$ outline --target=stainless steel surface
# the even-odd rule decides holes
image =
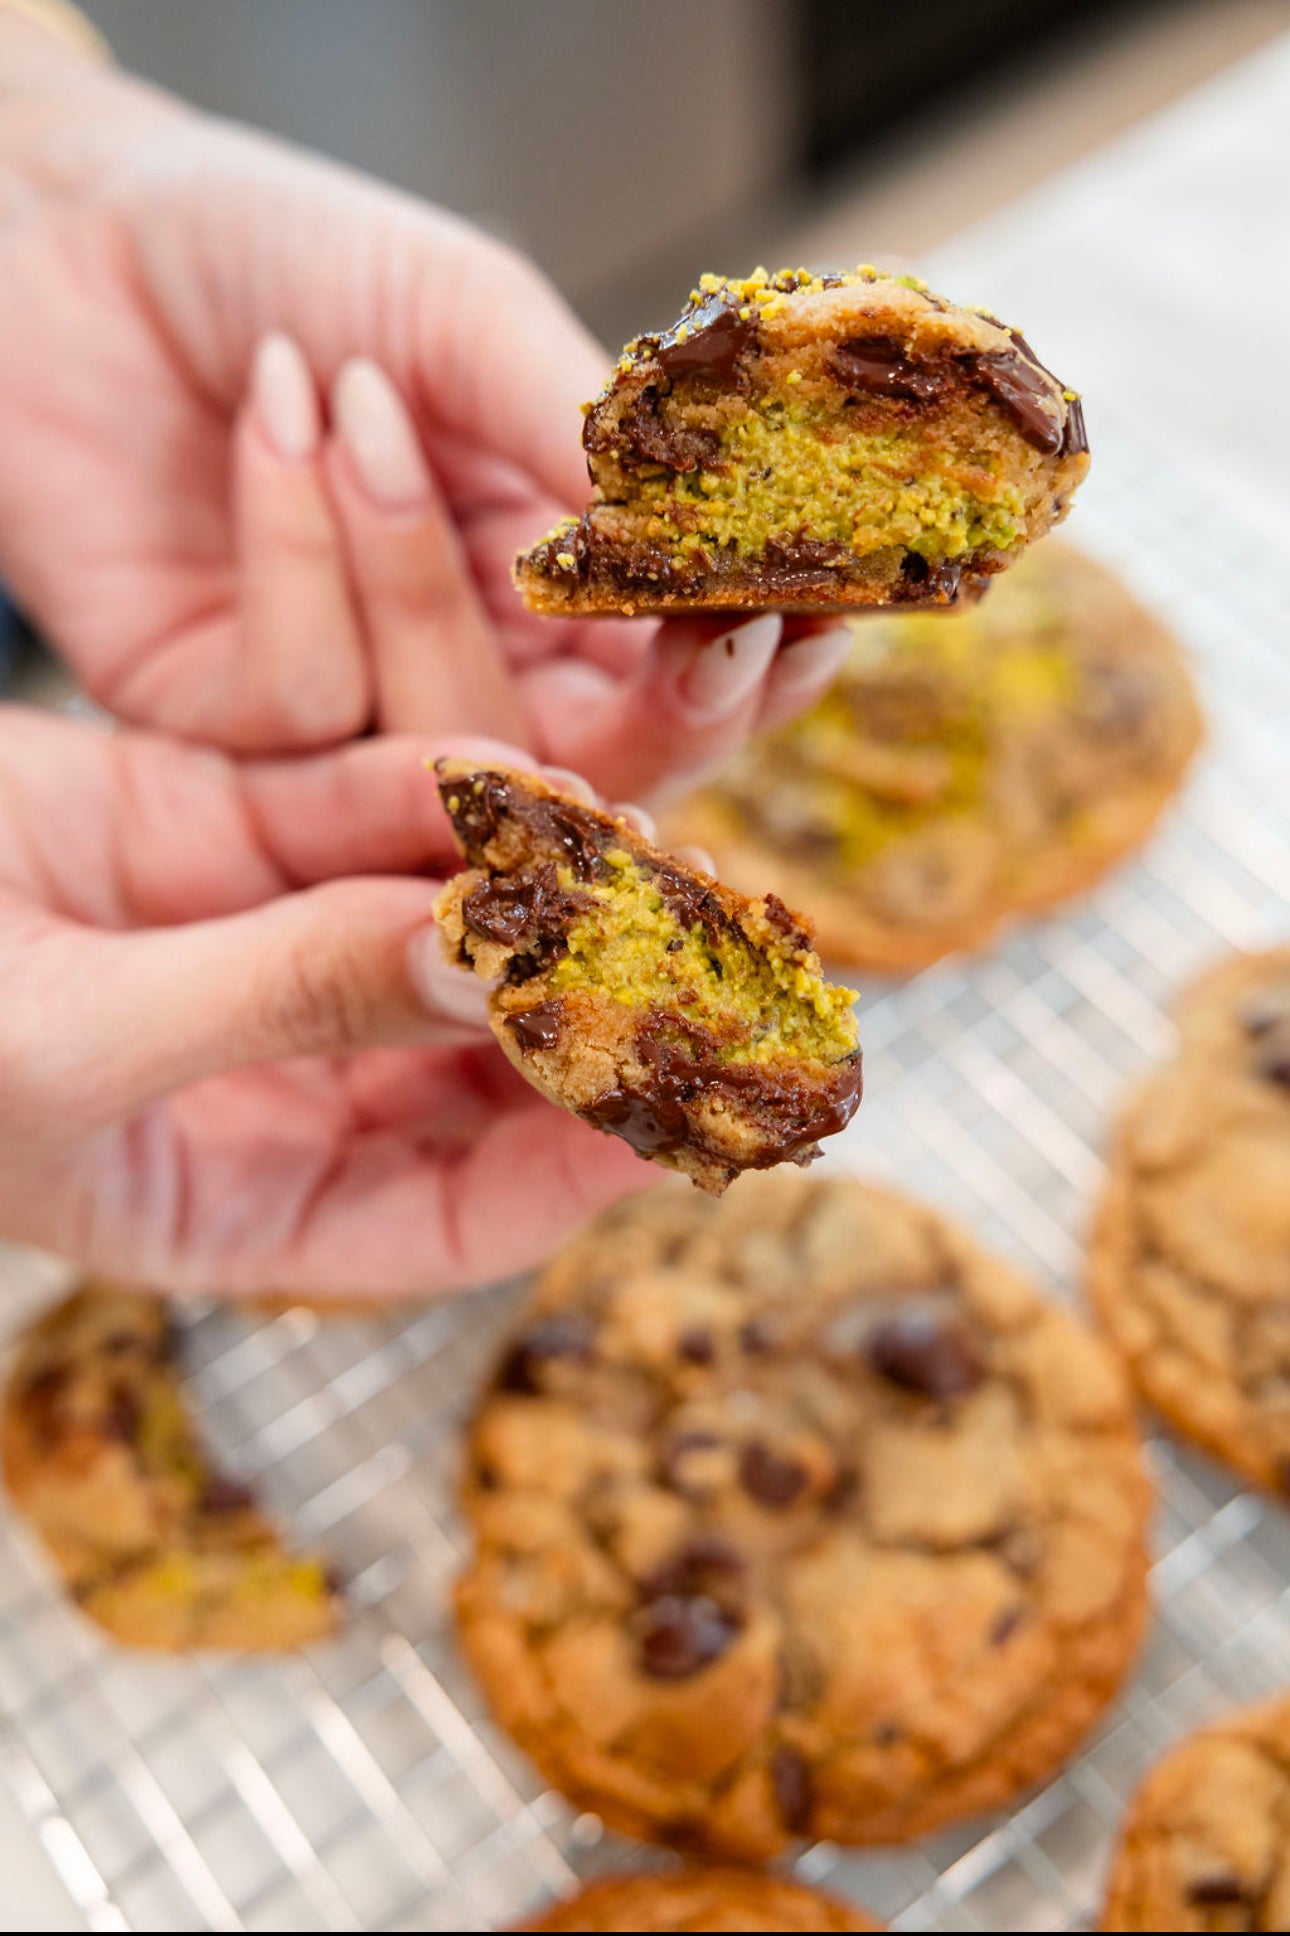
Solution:
[[[355,1618],[343,1639],[304,1658],[190,1662],[134,1657],[105,1645],[68,1607],[11,1516],[0,1522],[0,1766],[93,1929],[415,1929],[504,1927],[575,1877],[642,1856],[548,1793],[489,1722],[453,1648],[445,1601],[463,1541],[450,1499],[457,1422],[492,1346],[508,1292],[394,1318],[326,1324],[299,1312],[259,1324],[217,1304],[194,1312],[186,1343],[210,1438],[234,1468],[258,1475],[299,1538],[326,1543],[353,1577]],[[1290,910],[1290,809],[1284,745],[1290,709],[1289,594],[1266,549],[1206,500],[1204,482],[1098,414],[1096,485],[1071,534],[1120,568],[1192,648],[1211,722],[1211,742],[1190,790],[1149,850],[1063,916],[1018,930],[994,954],[864,994],[869,1097],[834,1161],[892,1177],[967,1221],[1063,1297],[1077,1295],[1083,1230],[1100,1181],[1102,1140],[1127,1078],[1171,1047],[1164,1007],[1178,984],[1215,952],[1283,933]],[[911,1849],[854,1856],[820,1846],[802,1856],[799,1872],[861,1899],[901,1929],[1076,1928],[1093,1915],[1114,1824],[1132,1783],[1161,1748],[1202,1715],[1290,1679],[1290,1517],[1159,1435],[1147,1447],[1159,1488],[1154,1636],[1129,1688],[1082,1756],[1011,1815],[970,1823]],[[0,1260],[15,1318],[57,1287],[55,1270],[16,1253]]]

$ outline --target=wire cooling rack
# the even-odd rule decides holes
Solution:
[[[113,1650],[70,1609],[12,1517],[0,1523],[0,1766],[89,1926],[101,1930],[419,1930],[506,1927],[578,1877],[649,1856],[602,1834],[595,1817],[574,1815],[494,1729],[454,1649],[446,1599],[464,1544],[451,1499],[456,1431],[513,1295],[504,1291],[399,1318],[323,1322],[297,1311],[260,1323],[213,1304],[187,1325],[187,1356],[209,1438],[232,1469],[256,1475],[299,1539],[326,1544],[352,1580],[353,1621],[339,1641],[298,1658],[169,1660]],[[1185,798],[1147,853],[1062,917],[1019,929],[990,956],[863,991],[868,1099],[831,1161],[890,1176],[965,1220],[1062,1296],[1074,1296],[1108,1121],[1129,1075],[1171,1048],[1165,1006],[1177,985],[1222,948],[1266,941],[1290,926],[1290,655],[1287,581],[1170,460],[1102,422],[1097,463],[1074,536],[1120,569],[1192,648],[1211,722],[1210,746]],[[1082,1756],[1012,1813],[962,1826],[910,1849],[853,1856],[822,1845],[801,1856],[799,1873],[861,1900],[899,1929],[1079,1928],[1095,1914],[1111,1834],[1132,1784],[1169,1740],[1218,1707],[1290,1681],[1290,1517],[1160,1436],[1146,1448],[1159,1488],[1154,1637],[1132,1682]],[[4,1312],[20,1317],[61,1285],[48,1263],[0,1254]]]

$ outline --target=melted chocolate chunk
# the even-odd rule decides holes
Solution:
[[[797,1749],[784,1744],[775,1749],[770,1759],[769,1772],[778,1811],[786,1827],[793,1833],[805,1833],[809,1823],[813,1798],[812,1774],[810,1764]]]
[[[811,949],[812,937],[808,929],[777,895],[772,892],[766,895],[764,904],[766,919],[792,948],[807,951]]]
[[[837,579],[839,572],[855,564],[855,555],[849,547],[839,542],[809,538],[800,533],[795,537],[773,537],[767,540],[764,551],[765,565],[758,575],[768,589],[783,592],[827,585]]]
[[[736,1548],[718,1534],[697,1534],[651,1573],[644,1584],[645,1597],[652,1602],[668,1598],[692,1599],[705,1596],[727,1606],[742,1591],[747,1571],[745,1560]]]
[[[678,1355],[687,1362],[699,1366],[706,1366],[713,1363],[716,1355],[715,1343],[711,1330],[703,1326],[692,1326],[682,1332],[677,1341]]]
[[[740,1458],[739,1477],[744,1489],[760,1504],[776,1511],[790,1507],[807,1486],[809,1477],[805,1468],[797,1461],[778,1455],[762,1441],[754,1440],[746,1445]]]
[[[514,880],[501,876],[481,881],[462,901],[463,922],[477,935],[509,948],[541,930],[566,927],[589,904],[588,897],[561,889],[554,864],[546,863],[525,880]]]
[[[673,1153],[686,1147],[691,1141],[690,1126],[684,1106],[679,1100],[664,1094],[645,1094],[627,1089],[616,1089],[607,1092],[581,1112],[584,1119],[595,1128],[618,1135],[639,1154],[649,1156]]]
[[[207,1478],[195,1502],[199,1511],[214,1515],[228,1515],[253,1509],[256,1503],[253,1491],[249,1486],[218,1474],[211,1474]]]
[[[654,1679],[671,1681],[690,1678],[720,1658],[727,1651],[741,1629],[742,1620],[707,1595],[666,1595],[645,1605],[637,1619],[637,1659],[642,1672]]]
[[[586,1361],[591,1358],[594,1330],[589,1320],[574,1314],[557,1313],[536,1319],[516,1338],[504,1359],[497,1378],[498,1389],[524,1395],[537,1395],[543,1390],[543,1374],[548,1363],[559,1358]]]
[[[1187,1887],[1187,1900],[1197,1906],[1217,1906],[1241,1904],[1249,1899],[1247,1891],[1238,1878],[1231,1875],[1218,1873],[1207,1876],[1202,1876]]]
[[[657,861],[650,866],[653,883],[679,921],[686,926],[700,925],[713,940],[724,931],[734,929],[735,925],[726,913],[712,885],[680,866],[667,861]]]
[[[1290,1040],[1273,1038],[1260,1047],[1255,1060],[1256,1072],[1265,1080],[1290,1089]]]
[[[965,1331],[956,1322],[918,1311],[910,1311],[895,1316],[876,1328],[867,1340],[866,1354],[873,1370],[902,1388],[942,1402],[966,1395],[980,1384],[984,1371]]]
[[[542,801],[538,824],[563,850],[576,876],[583,880],[592,880],[601,870],[600,859],[602,846],[613,837],[612,831],[606,830],[595,815],[575,805]]]
[[[1088,453],[1089,448],[1082,399],[1073,396],[1067,403],[1061,455],[1065,456]]]
[[[958,601],[964,574],[964,565],[955,561],[930,562],[919,553],[908,552],[901,565],[902,593],[896,602],[936,603],[951,605]],[[911,588],[906,598],[905,586]]]
[[[970,369],[1008,416],[1026,441],[1046,455],[1057,455],[1062,449],[1066,431],[1066,418],[1053,394],[1047,374],[1031,355],[1013,351],[979,353],[969,360]]]
[[[506,1021],[518,1045],[526,1053],[551,1050],[558,1042],[563,1024],[564,1004],[560,998],[553,998],[524,1011],[509,1016]]]
[[[613,446],[618,437],[637,458],[666,467],[677,473],[713,467],[720,456],[721,440],[717,431],[667,419],[656,387],[648,386],[619,420],[616,433],[589,418],[583,446],[592,452]]]
[[[478,776],[477,780],[441,779],[439,783],[442,801],[468,856],[473,861],[496,835],[504,815],[509,808],[512,790],[502,775],[491,773]]]
[[[1018,1606],[1004,1609],[996,1618],[989,1631],[989,1642],[993,1647],[1002,1647],[1019,1628],[1023,1623],[1025,1618],[1025,1608]]]
[[[758,329],[755,310],[744,317],[737,308],[718,296],[711,296],[660,338],[652,356],[669,380],[696,379],[725,387],[737,381],[742,358],[756,344]]]
[[[890,338],[856,338],[840,345],[828,356],[828,369],[850,392],[927,403],[941,396],[945,386],[944,374],[912,362],[898,343]]]

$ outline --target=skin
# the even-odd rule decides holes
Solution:
[[[487,1035],[475,983],[442,967],[431,925],[435,880],[457,862],[423,759],[466,750],[505,764],[576,764],[618,793],[689,783],[753,729],[812,703],[837,669],[842,643],[766,621],[731,641],[721,625],[558,624],[525,615],[509,583],[510,554],[587,497],[577,406],[602,382],[605,360],[532,265],[463,223],[356,175],[222,123],[75,55],[20,16],[0,15],[0,575],[104,708],[143,731],[104,732],[10,708],[0,720],[0,1230],[106,1270],[175,1287],[419,1295],[483,1281],[538,1259],[583,1217],[651,1178],[628,1150],[545,1105],[507,1066]],[[387,385],[411,452],[400,493],[373,493],[336,413],[341,375],[359,359]],[[254,361],[268,334],[286,335],[303,361],[317,425],[305,451],[285,454],[254,391]]]

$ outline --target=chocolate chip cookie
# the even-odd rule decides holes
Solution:
[[[465,1499],[478,1550],[459,1587],[460,1636],[498,1717],[556,1786],[624,1831],[739,1860],[769,1859],[799,1835],[859,1843],[898,1842],[1003,1801],[1059,1764],[1098,1716],[1132,1661],[1144,1623],[1148,1500],[1122,1371],[1104,1345],[930,1209],[839,1175],[815,1179],[787,1171],[747,1180],[720,1202],[667,1185],[598,1219],[546,1268],[469,1433]]]
[[[471,868],[451,881],[438,902],[437,918],[447,958],[500,983],[489,999],[493,1030],[509,1058],[539,1091],[596,1128],[622,1137],[642,1156],[685,1173],[704,1190],[719,1192],[741,1171],[815,1158],[820,1139],[845,1128],[861,1099],[861,1065],[851,989],[825,984],[807,925],[773,896],[751,901],[659,851],[626,824],[520,772],[474,771],[466,763],[445,761],[437,767],[442,797]]]
[[[85,1285],[38,1320],[22,1339],[4,1393],[2,1424],[4,1475],[11,1498],[38,1535],[82,1610],[116,1639],[130,1645],[177,1651],[200,1648],[291,1649],[331,1634],[341,1606],[335,1581],[319,1558],[287,1553],[248,1489],[213,1470],[187,1416],[164,1299],[140,1290],[101,1282]]]
[[[1083,888],[1143,839],[1180,782],[1200,736],[1200,717],[1180,647],[1113,575],[1065,546],[1050,541],[1007,576],[977,610],[943,617],[890,615],[856,622],[851,660],[831,692],[807,715],[742,750],[716,782],[672,816],[665,836],[706,846],[733,885],[762,884],[810,909],[824,956],[870,968],[908,972],[950,951],[980,946],[1010,913],[1046,907]]]
[[[1091,1246],[1089,1284],[1097,1315],[1125,1359],[1142,1396],[1176,1428],[1255,1483],[1290,1500],[1290,947],[1227,959],[1193,985],[1179,1007],[1180,1048],[1176,1060],[1149,1079],[1127,1108],[1112,1151],[1108,1184]]]
[[[763,1931],[875,1931],[882,1926],[838,1900],[785,1879],[735,1867],[693,1867],[675,1873],[609,1877],[593,1883],[524,1927],[534,1931],[598,1932]]]
[[[1102,1927],[1109,1931],[1290,1931],[1290,1693],[1233,1713],[1183,1740],[1163,1758],[1139,1789],[1131,1803],[1112,1871]]]
[[[843,274],[759,270],[745,280],[704,275],[674,328],[630,343],[582,428],[595,501],[516,561],[515,579],[530,610],[566,615],[773,607],[793,611],[852,605],[948,605],[969,601],[1063,515],[1089,464],[1081,403],[1037,358],[1023,337],[984,311],[957,308],[916,280],[865,267]]]

